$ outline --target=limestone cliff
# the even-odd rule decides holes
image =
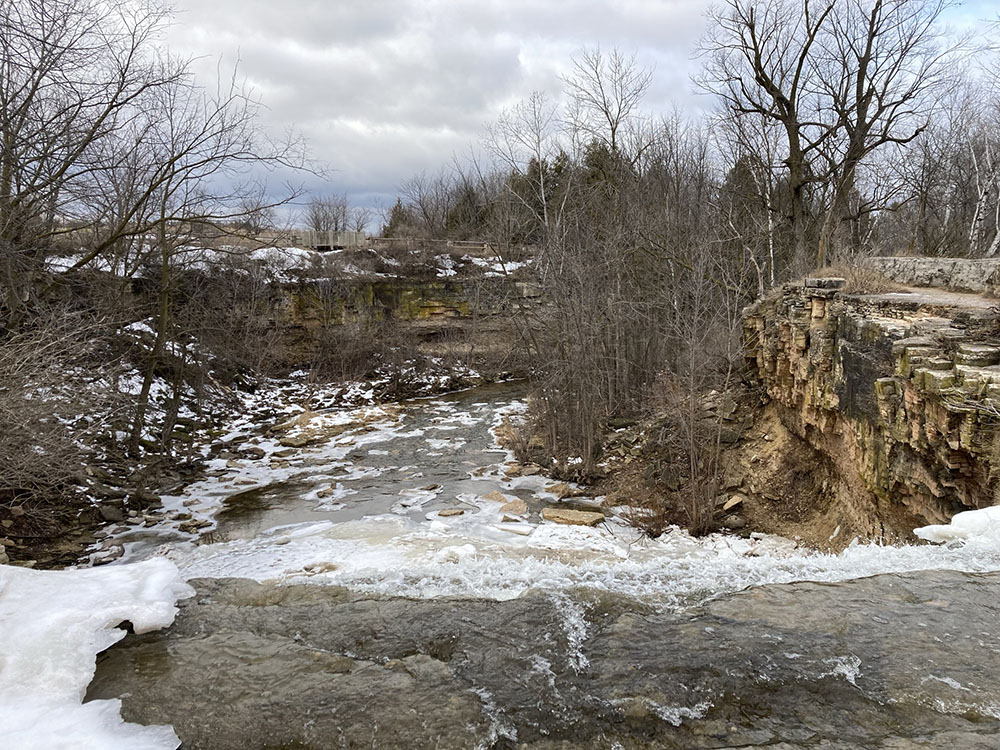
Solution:
[[[844,294],[842,280],[813,279],[790,285],[751,306],[745,314],[746,354],[767,406],[756,433],[741,457],[747,488],[766,501],[812,509],[806,514],[820,525],[819,533],[833,538],[841,533],[888,539],[905,536],[917,524],[941,522],[960,510],[994,504],[997,487],[997,426],[1000,419],[1000,340],[995,302],[983,296],[931,289],[876,295]]]

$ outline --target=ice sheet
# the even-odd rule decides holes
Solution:
[[[94,673],[96,655],[125,636],[125,631],[115,627],[125,621],[131,622],[137,634],[169,626],[176,613],[175,601],[193,594],[172,562],[161,557],[130,565],[66,571],[40,571],[0,565],[0,746],[8,750],[79,750],[83,748],[106,750],[155,750],[177,748],[180,742],[170,726],[142,726],[123,722],[117,699],[81,703]]]

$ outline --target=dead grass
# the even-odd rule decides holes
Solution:
[[[843,278],[847,281],[842,291],[848,294],[882,294],[903,291],[907,288],[873,269],[857,265],[851,266],[840,264],[817,269],[809,276],[824,278]]]

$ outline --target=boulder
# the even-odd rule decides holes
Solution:
[[[292,448],[302,448],[309,444],[313,439],[312,435],[300,433],[296,435],[283,437],[279,440],[279,444],[285,447]]]
[[[98,506],[98,511],[102,519],[106,522],[120,522],[124,520],[124,513],[121,507],[108,504],[102,504]]]
[[[604,514],[599,512],[583,511],[553,507],[547,507],[540,512],[543,519],[557,523],[571,525],[595,526],[605,520]]]
[[[723,527],[732,530],[743,530],[747,525],[747,520],[743,517],[739,515],[733,514],[724,519],[722,523]]]

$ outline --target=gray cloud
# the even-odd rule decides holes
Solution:
[[[501,109],[539,90],[558,96],[560,75],[569,71],[572,56],[585,45],[636,51],[640,63],[657,69],[647,103],[652,112],[668,110],[676,103],[697,107],[690,87],[691,53],[703,27],[703,14],[709,0],[475,0],[287,0],[283,4],[267,0],[177,0],[178,15],[167,39],[173,49],[199,58],[196,65],[200,77],[215,77],[221,56],[223,70],[239,59],[239,70],[266,105],[265,125],[281,132],[292,125],[308,138],[313,156],[334,169],[329,184],[307,179],[313,189],[347,193],[357,204],[391,203],[400,182],[419,171],[433,171],[480,141],[486,124],[496,118]]]

